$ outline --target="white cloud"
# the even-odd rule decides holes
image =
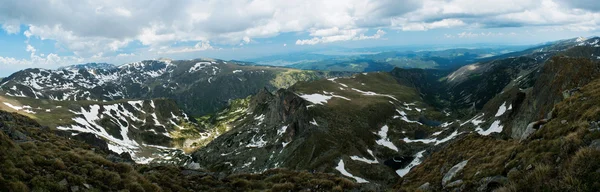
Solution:
[[[158,51],[158,53],[163,53],[167,54],[180,53],[194,52],[201,51],[209,50],[213,50],[214,48],[211,46],[209,41],[201,41],[203,42],[199,42],[192,47],[174,48],[163,47],[163,49]]]
[[[61,25],[59,25],[52,27],[45,26],[39,27],[30,25],[28,30],[24,32],[25,37],[32,38],[37,37],[43,40],[48,39],[56,40],[59,44],[63,45],[71,51],[77,55],[83,57],[89,57],[94,55],[100,52],[113,52],[118,50],[123,47],[127,46],[131,39],[127,39],[121,40],[104,37],[88,37],[78,36],[74,34],[74,32],[63,29]]]
[[[384,31],[380,29],[372,36],[368,36],[361,32],[367,31],[364,29],[352,29],[350,30],[337,30],[321,32],[317,32],[311,35],[314,36],[322,36],[320,37],[314,37],[311,39],[297,40],[296,43],[298,45],[313,45],[321,43],[328,43],[340,41],[357,40],[378,39],[385,35]],[[326,34],[326,37],[321,35]]]
[[[129,57],[136,56],[136,54],[132,53],[121,53],[116,56],[118,57]]]
[[[518,34],[514,32],[507,33],[497,32],[498,33],[492,32],[479,32],[481,33],[468,32],[464,31],[466,32],[462,32],[455,35],[448,34],[444,34],[444,37],[447,38],[470,38],[487,37],[491,37],[510,36],[515,36]]]
[[[20,32],[20,27],[19,23],[11,23],[10,22],[2,24],[2,29],[6,31],[9,34],[15,34]]]
[[[22,26],[29,26],[22,34],[29,38],[49,39],[57,42],[57,46],[73,52],[77,58],[83,58],[87,61],[100,58],[92,56],[102,53],[115,57],[126,47],[135,42],[149,47],[153,54],[166,54],[192,52],[215,49],[221,45],[236,45],[262,42],[259,38],[269,38],[284,33],[308,34],[308,37],[302,37],[295,42],[299,45],[311,45],[321,43],[361,40],[380,39],[391,30],[414,31],[436,30],[447,28],[473,29],[517,27],[535,27],[539,30],[574,31],[593,31],[600,30],[600,5],[593,0],[395,0],[354,0],[334,1],[312,0],[213,0],[197,1],[175,0],[170,1],[156,0],[141,1],[131,0],[82,1],[76,0],[52,1],[20,0],[0,3],[0,22],[3,30],[10,34],[19,33]],[[201,42],[194,47],[172,47],[181,42]],[[467,34],[463,38],[482,34]],[[448,36],[459,38],[459,34],[452,34]],[[366,33],[376,31],[372,36]],[[146,55],[136,52],[136,56]]]
[[[404,31],[426,31],[431,29],[442,28],[449,28],[467,25],[462,20],[456,19],[443,19],[443,20],[432,22],[431,23],[421,22],[415,23],[403,21],[396,21],[401,23],[403,24],[393,24],[400,26],[399,28]]]

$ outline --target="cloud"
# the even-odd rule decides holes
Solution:
[[[311,36],[318,36],[320,37],[315,37],[311,39],[297,40],[295,45],[313,45],[321,43],[330,43],[340,41],[357,40],[378,39],[385,35],[384,31],[380,29],[372,36],[368,36],[361,32],[367,31],[363,29],[342,30],[334,29],[335,30],[317,31],[311,34]]]
[[[296,45],[310,45],[335,42],[380,39],[388,32],[396,30],[401,31],[424,31],[450,28],[469,29],[482,29],[535,27],[540,30],[585,31],[600,31],[600,5],[593,0],[395,0],[356,0],[334,1],[312,0],[210,0],[198,1],[176,0],[149,0],[145,1],[129,0],[82,1],[78,0],[47,1],[25,0],[0,2],[0,22],[3,30],[10,34],[20,33],[23,27],[25,37],[56,41],[56,46],[74,53],[76,58],[83,58],[87,61],[99,58],[91,58],[100,53],[116,57],[127,47],[132,45],[145,47],[138,50],[153,50],[152,54],[188,53],[216,49],[220,47],[253,44],[260,44],[262,38],[271,38],[283,33],[300,34],[309,34],[296,40]],[[180,42],[201,42],[195,46],[187,47],[177,47]],[[136,52],[137,56],[149,54]],[[370,35],[366,34],[373,31],[377,33]]]
[[[447,38],[470,38],[487,37],[491,37],[510,36],[515,36],[518,34],[514,32],[507,33],[497,32],[498,33],[490,32],[486,32],[488,33],[482,32],[478,33],[470,32],[462,32],[454,35],[450,34],[444,34],[444,37]]]
[[[404,31],[426,31],[431,29],[442,28],[449,28],[461,26],[467,25],[462,20],[456,19],[445,19],[438,21],[428,23],[424,22],[416,23],[412,22],[402,21],[402,19],[400,19],[398,24],[394,24],[401,27],[399,27],[399,28]]]
[[[562,5],[571,8],[582,9],[592,11],[600,11],[600,4],[595,0],[559,0],[556,2]]]
[[[118,57],[129,57],[136,56],[136,54],[132,53],[121,53],[116,56]]]
[[[199,42],[192,47],[174,48],[170,48],[164,47],[163,50],[159,50],[158,53],[164,54],[183,53],[193,52],[209,50],[213,50],[214,48],[211,46],[209,41],[202,41],[204,42]]]
[[[19,33],[21,29],[20,28],[19,23],[6,23],[2,24],[2,29],[6,31],[9,34],[14,34]]]

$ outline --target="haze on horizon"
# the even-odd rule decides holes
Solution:
[[[102,62],[117,64],[164,57],[176,59],[187,59],[205,57],[241,60],[256,57],[285,53],[343,48],[422,45],[458,45],[481,44],[516,45],[534,44],[568,38],[594,36],[600,28],[600,4],[592,0],[373,0],[349,0],[331,1],[309,0],[246,0],[168,1],[154,0],[146,1],[122,0],[92,1],[66,0],[58,1],[10,0],[0,4],[0,78],[25,68],[53,68],[77,63]]]

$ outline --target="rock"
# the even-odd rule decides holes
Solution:
[[[91,189],[91,185],[90,185],[86,183],[85,183],[82,185],[88,189]]]
[[[78,192],[79,190],[79,186],[71,186],[70,188],[72,192]]]
[[[68,136],[70,137],[77,140],[82,141],[103,151],[107,151],[106,152],[110,151],[108,147],[108,145],[106,141],[91,133],[80,133],[74,136]]]
[[[568,121],[566,120],[561,120],[561,124],[567,124]]]
[[[477,190],[483,192],[492,191],[502,186],[508,182],[508,178],[507,178],[503,176],[495,176],[491,177],[486,177],[480,180],[480,185]]]
[[[526,168],[526,170],[531,170],[535,167],[531,164],[529,164]]]
[[[589,146],[591,148],[596,150],[600,150],[600,139],[595,139],[597,140],[593,140]]]
[[[461,186],[463,184],[463,180],[457,180],[455,181],[450,183],[445,186],[447,188],[453,188]]]
[[[579,87],[577,88],[575,88],[568,90],[563,91],[563,99],[564,99],[568,98],[572,96],[576,93],[580,93],[581,92]]]
[[[185,167],[186,169],[197,170],[201,168],[199,163],[195,162],[191,162],[193,163],[188,163]]]
[[[599,122],[598,122],[592,121],[594,122],[590,122],[589,130],[592,131],[600,131],[600,126]]]
[[[68,181],[65,179],[64,179],[59,182],[57,183],[61,186],[64,187],[68,185]]]
[[[548,121],[547,119],[541,119],[543,120],[536,121],[529,124],[528,125],[526,129],[521,136],[520,141],[526,140],[527,139],[538,129]]]
[[[423,191],[427,191],[425,192],[432,191],[431,186],[432,185],[428,182],[425,183],[419,187],[418,186],[418,190]]]
[[[444,176],[442,180],[442,185],[445,186],[451,180],[467,165],[468,161],[468,159],[457,164],[450,169]]]

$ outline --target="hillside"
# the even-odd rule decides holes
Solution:
[[[132,63],[117,67],[97,67],[101,64],[80,65],[63,68],[58,70],[36,69],[28,69],[17,72],[4,79],[0,83],[0,93],[8,96],[65,101],[91,100],[96,101],[111,101],[123,99],[143,99],[166,98],[173,99],[178,103],[179,107],[192,115],[197,116],[213,113],[225,107],[231,99],[244,98],[265,87],[271,90],[288,87],[299,81],[308,81],[328,77],[343,76],[349,74],[330,72],[304,71],[292,69],[263,66],[247,66],[220,60],[164,60],[150,60]]]
[[[327,190],[340,191],[356,189],[357,185],[351,181],[329,174],[319,173],[297,172],[282,169],[270,170],[261,174],[224,175],[195,169],[189,169],[173,166],[150,166],[138,165],[128,162],[126,157],[121,157],[104,149],[93,146],[55,134],[52,130],[24,116],[0,110],[0,163],[2,167],[0,171],[0,191],[115,191],[119,190],[134,191],[235,191],[258,190],[284,191],[293,190]]]
[[[80,66],[78,70],[51,70],[29,69],[14,74],[1,82],[4,96],[0,96],[0,109],[20,114],[11,114],[31,125],[40,125],[24,116],[34,119],[56,140],[68,138],[74,145],[98,149],[100,156],[130,164],[137,183],[143,187],[159,187],[175,191],[188,190],[264,190],[275,188],[285,191],[307,189],[324,191],[356,188],[360,190],[489,191],[590,191],[596,188],[596,164],[590,160],[597,156],[597,110],[594,105],[600,74],[600,51],[599,38],[579,39],[559,41],[514,53],[482,59],[454,70],[395,68],[387,72],[353,73],[308,71],[264,66],[240,65],[219,60],[209,61],[146,61],[108,69]],[[24,179],[10,178],[29,187],[37,185],[28,176]],[[74,90],[85,90],[85,95],[58,96]],[[153,181],[153,186],[146,186],[144,178]],[[118,95],[105,89],[123,90]],[[123,189],[127,185],[115,183],[116,188]],[[108,191],[113,186],[96,186]],[[204,105],[220,107],[198,109]],[[139,82],[127,87],[129,81]]]

